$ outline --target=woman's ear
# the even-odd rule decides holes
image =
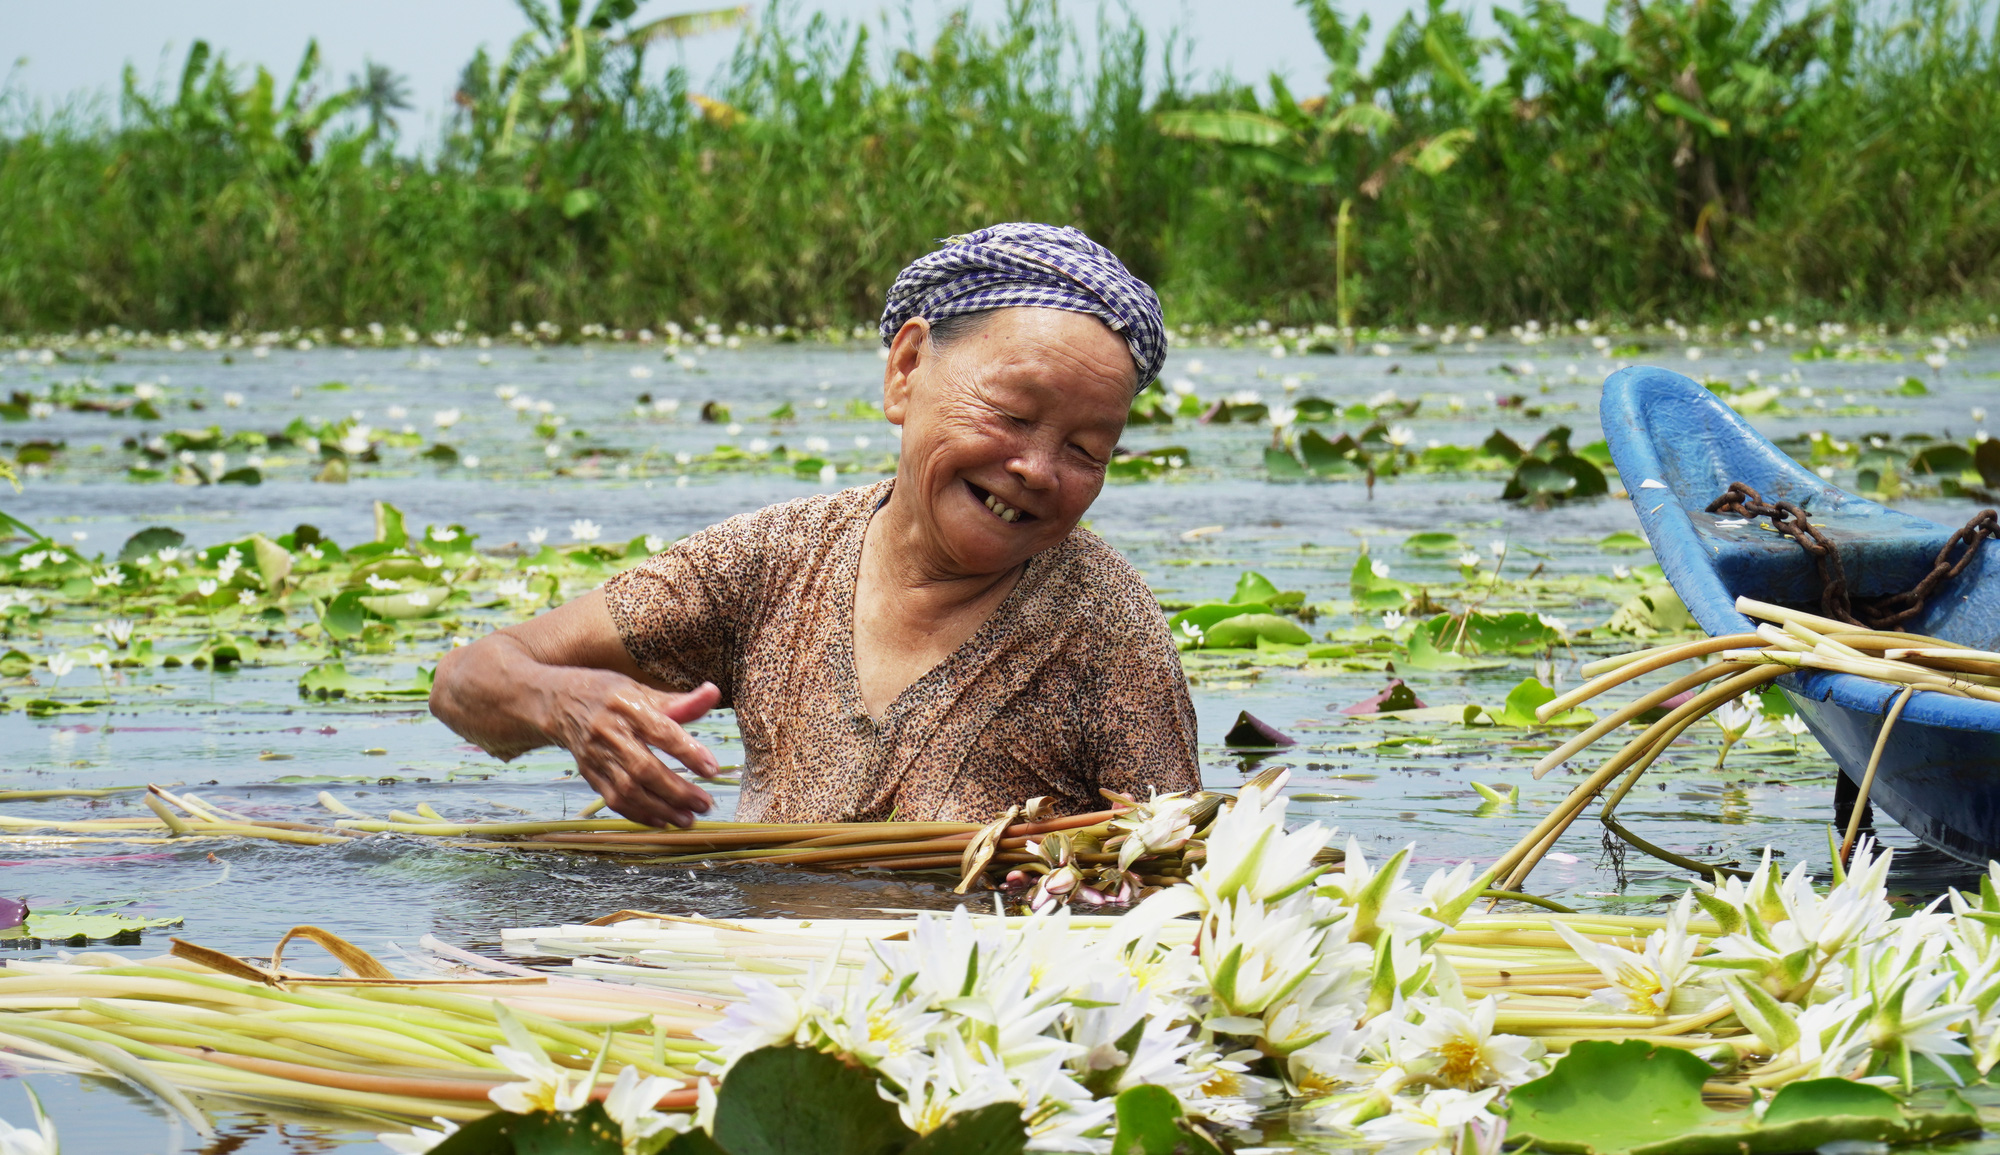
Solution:
[[[886,419],[893,425],[902,425],[906,416],[912,385],[912,377],[927,363],[929,324],[924,318],[914,317],[904,323],[891,342],[885,367],[883,406]]]

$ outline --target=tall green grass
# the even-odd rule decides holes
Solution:
[[[412,160],[376,137],[357,93],[314,98],[323,81],[312,54],[288,80],[193,53],[178,87],[150,94],[130,80],[116,116],[10,113],[0,128],[0,327],[17,330],[456,323],[498,330],[517,320],[641,326],[694,317],[809,326],[869,323],[896,269],[941,237],[1007,218],[1073,223],[1109,245],[1162,290],[1174,321],[1333,321],[1338,299],[1334,223],[1344,202],[1353,219],[1347,282],[1355,321],[1704,317],[1778,312],[1801,319],[1982,319],[2000,303],[2000,34],[1988,9],[1951,0],[1894,0],[1895,7],[1726,0],[1643,0],[1591,19],[1550,0],[1495,14],[1498,36],[1480,38],[1438,1],[1390,29],[1372,58],[1361,52],[1368,29],[1323,0],[1303,0],[1327,59],[1331,93],[1300,102],[1281,86],[1198,89],[1179,77],[1136,25],[1105,25],[1087,56],[1073,26],[1047,0],[1023,0],[992,27],[954,18],[930,44],[879,45],[880,33],[772,12],[759,20],[715,89],[696,91],[679,71],[648,82],[644,41],[622,35],[621,11],[539,13],[538,29],[505,56],[472,61],[446,134]]]

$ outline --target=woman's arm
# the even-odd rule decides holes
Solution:
[[[681,727],[716,705],[721,693],[707,682],[687,694],[671,693],[642,683],[643,674],[629,655],[600,589],[529,621],[503,629],[445,655],[436,668],[430,702],[432,713],[459,734],[505,761],[544,745],[558,745],[574,755],[579,771],[615,811],[634,821],[654,825],[687,826],[713,806],[709,794],[670,769],[653,751],[659,749],[706,778],[718,771],[715,757]]]

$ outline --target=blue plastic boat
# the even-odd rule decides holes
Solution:
[[[1606,380],[1600,414],[1609,448],[1661,568],[1698,623],[1712,635],[1743,632],[1756,625],[1734,608],[1739,595],[1820,613],[1821,580],[1816,564],[1799,545],[1758,522],[1727,528],[1728,515],[1704,512],[1733,482],[1745,482],[1768,500],[1799,504],[1838,546],[1853,597],[1870,598],[1904,592],[1926,575],[1955,529],[1902,513],[1838,489],[1792,459],[1697,382],[1670,371],[1641,366],[1621,371]],[[1976,865],[2000,856],[2000,704],[1919,691],[1905,707],[1879,764],[1870,801],[1929,846]],[[1778,682],[1849,782],[1859,783],[1898,686],[1850,674],[1800,671]],[[1939,587],[1922,613],[1899,628],[1982,649],[2000,647],[2000,542],[1988,541],[1957,578]]]

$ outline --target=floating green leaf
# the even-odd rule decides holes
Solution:
[[[1835,1141],[1910,1142],[1979,1129],[1977,1110],[1952,1092],[1940,1111],[1911,1112],[1892,1094],[1880,1088],[1843,1079],[1817,1079],[1791,1083],[1774,1096],[1760,1121],[1748,1112],[1714,1112],[1702,1100],[1702,1085],[1716,1073],[1706,1062],[1685,1051],[1633,1040],[1620,1043],[1580,1041],[1543,1077],[1513,1090],[1508,1111],[1510,1140],[1532,1149],[1570,1155],[1774,1155],[1813,1150]]]
[[[300,697],[370,701],[420,700],[428,697],[432,686],[432,672],[424,667],[419,667],[415,678],[409,683],[395,683],[382,679],[364,678],[350,674],[340,662],[312,667],[299,681]]]
[[[1221,1155],[1218,1147],[1187,1125],[1178,1102],[1170,1091],[1158,1086],[1146,1085],[1132,1088],[1120,1094],[1115,1101],[1117,1127],[1112,1146],[1112,1155]]]
[[[1296,646],[1310,644],[1311,636],[1295,621],[1268,613],[1248,613],[1229,617],[1208,628],[1204,644],[1207,648],[1254,648],[1260,640]]]
[[[1621,553],[1642,551],[1650,548],[1649,543],[1641,536],[1630,531],[1621,530],[1608,535],[1599,541],[1599,548],[1607,552],[1617,552]]]

